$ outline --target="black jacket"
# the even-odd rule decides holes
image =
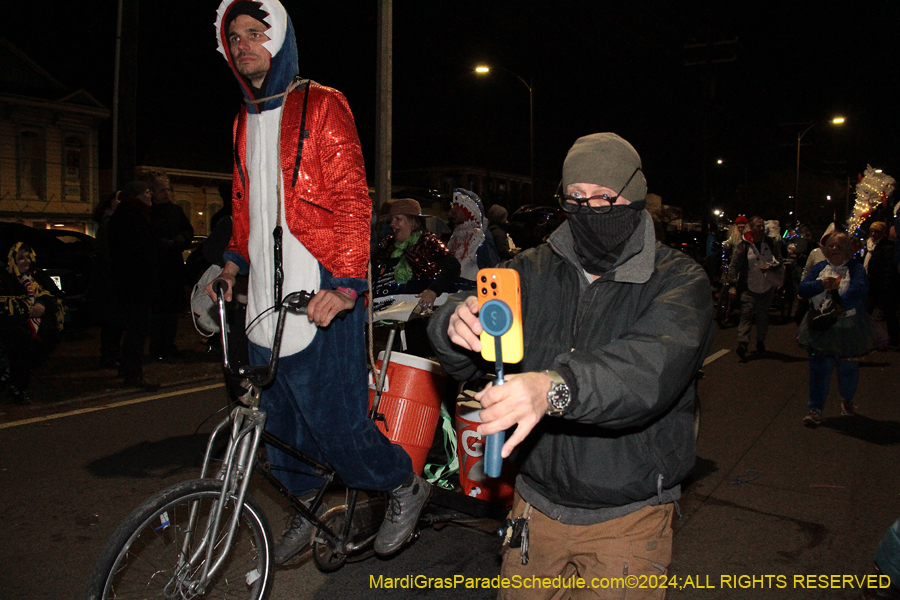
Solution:
[[[883,237],[875,246],[871,253],[866,269],[870,284],[870,289],[869,293],[872,298],[877,300],[895,298],[900,294],[900,273],[894,263],[895,242]]]
[[[127,304],[150,304],[153,293],[152,287],[157,277],[156,240],[150,228],[149,209],[136,199],[125,198],[110,219],[108,225],[108,242],[110,258],[110,274],[119,302]]]
[[[695,465],[694,423],[695,379],[713,339],[713,311],[708,279],[702,268],[686,255],[656,242],[651,218],[645,212],[641,225],[627,244],[624,255],[632,256],[601,278],[589,283],[574,254],[572,236],[567,223],[554,232],[547,243],[522,253],[502,266],[518,270],[521,279],[525,357],[516,370],[526,372],[552,369],[563,375],[574,397],[564,417],[545,417],[512,455],[520,468],[517,490],[540,511],[567,524],[589,524],[621,516],[646,505],[672,501],[681,495],[679,485]],[[428,332],[444,368],[458,379],[473,379],[492,366],[451,344],[446,333],[450,315],[458,302],[451,301],[432,317]]]
[[[155,300],[155,309],[165,313],[178,312],[184,308],[185,300],[185,292],[184,288],[186,281],[183,251],[190,246],[194,233],[192,225],[180,206],[168,202],[153,205],[151,211],[151,228],[156,239],[157,265],[158,277],[154,284]]]

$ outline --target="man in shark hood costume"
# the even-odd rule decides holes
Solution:
[[[258,364],[268,362],[276,319],[274,313],[263,314],[274,305],[274,264],[272,230],[283,226],[284,291],[316,290],[306,316],[288,314],[276,380],[262,396],[262,407],[268,415],[266,429],[315,459],[333,466],[347,486],[388,492],[389,507],[374,546],[379,555],[390,554],[411,538],[418,516],[430,493],[429,485],[412,472],[411,460],[402,448],[389,442],[366,415],[368,397],[364,337],[365,303],[356,297],[366,292],[371,208],[361,150],[352,114],[341,92],[298,77],[297,47],[291,20],[278,0],[224,0],[217,11],[216,28],[218,49],[229,62],[246,100],[234,123],[233,236],[224,256],[226,263],[221,279],[228,283],[227,299],[237,274],[249,274],[247,322],[251,361]],[[269,446],[269,460],[290,492],[308,502],[322,481],[307,467]],[[275,564],[282,564],[309,544],[314,528],[297,514],[273,551]],[[334,318],[342,309],[350,311],[345,318]]]

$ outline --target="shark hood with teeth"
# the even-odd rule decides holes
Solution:
[[[218,51],[225,57],[240,85],[246,100],[254,100],[283,93],[299,71],[296,41],[292,23],[284,7],[276,0],[223,0],[218,8],[215,22]],[[228,48],[228,32],[223,26],[230,12],[240,5],[250,2],[257,5],[267,15],[263,21],[268,27],[266,34],[270,39],[262,44],[271,55],[271,63],[268,75],[260,91],[256,93],[250,83],[237,72]],[[282,105],[282,97],[277,97],[260,104],[247,104],[247,111],[252,114],[277,108]]]

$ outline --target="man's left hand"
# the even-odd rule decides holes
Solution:
[[[552,381],[546,373],[540,372],[525,373],[508,375],[504,384],[499,386],[490,385],[474,397],[485,407],[481,412],[482,425],[477,428],[478,434],[487,435],[506,430],[514,425],[519,426],[502,447],[501,456],[506,459],[511,452],[531,431],[544,416],[549,407],[547,397]]]
[[[315,322],[316,326],[323,327],[328,326],[341,310],[352,310],[355,304],[355,300],[351,298],[349,294],[336,290],[319,290],[316,294],[310,301],[307,307],[307,315],[310,322]]]

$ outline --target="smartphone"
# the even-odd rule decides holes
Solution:
[[[500,300],[508,306],[512,313],[512,323],[508,331],[500,337],[501,341],[502,362],[507,363],[517,363],[521,361],[524,355],[520,285],[519,273],[513,269],[497,268],[480,269],[476,277],[479,311],[486,302],[493,300]],[[487,360],[492,362],[496,361],[494,336],[482,331],[480,338],[482,346],[481,355]]]

